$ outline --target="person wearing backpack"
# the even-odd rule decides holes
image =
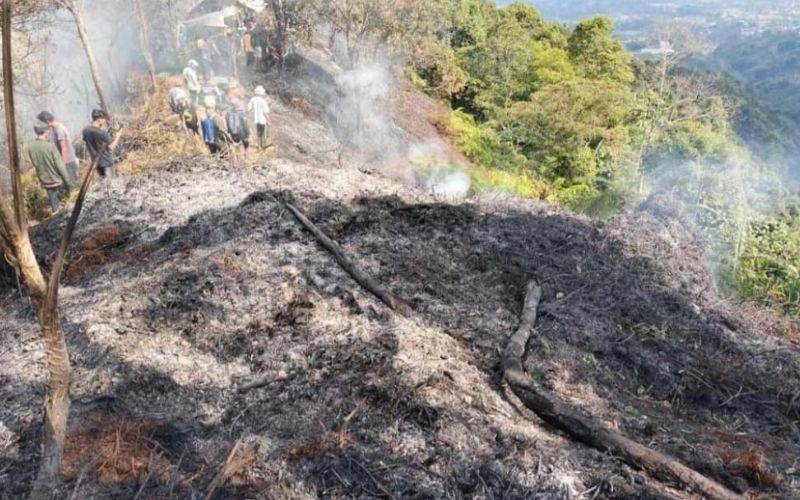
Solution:
[[[202,120],[201,125],[202,133],[204,142],[212,155],[222,155],[227,152],[229,144],[231,144],[232,140],[226,128],[225,122],[220,116],[215,108],[207,108],[206,113],[206,117]]]
[[[207,82],[201,89],[199,96],[200,105],[208,109],[215,109],[218,107],[220,100],[220,95],[218,87]]]
[[[170,89],[168,95],[168,101],[173,112],[174,113],[180,115],[185,108],[188,104],[189,100],[187,95],[185,91],[182,86],[175,86]]]
[[[236,108],[232,108],[227,112],[226,119],[226,126],[229,134],[234,145],[242,145],[244,150],[244,156],[246,157],[249,146],[249,140],[250,132],[249,125],[246,114],[243,110]]]

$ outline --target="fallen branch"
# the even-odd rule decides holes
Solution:
[[[332,254],[341,267],[360,285],[379,299],[394,311],[404,316],[410,316],[413,310],[406,302],[396,297],[373,278],[367,274],[345,255],[339,244],[331,239],[315,225],[296,207],[290,203],[285,203],[286,207],[305,228],[314,235],[319,242],[328,252]]]
[[[552,395],[524,371],[522,359],[536,321],[542,291],[538,283],[532,281],[528,286],[520,324],[505,349],[503,356],[504,377],[510,388],[523,404],[545,422],[561,430],[574,439],[597,449],[617,456],[632,467],[645,470],[657,477],[669,477],[686,487],[701,493],[712,500],[743,500],[744,497],[664,454],[644,446],[610,429],[592,417],[582,415],[579,411]]]

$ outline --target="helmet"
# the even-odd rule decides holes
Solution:
[[[196,68],[199,67],[199,63],[196,60],[192,59],[188,61],[188,66],[192,68]]]

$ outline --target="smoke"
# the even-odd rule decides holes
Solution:
[[[39,111],[46,109],[50,111],[71,130],[74,138],[88,121],[91,110],[100,106],[90,72],[88,61],[71,14],[63,10],[42,14],[41,28],[29,35],[33,43],[41,47],[36,63],[42,69],[25,77],[18,88],[19,114],[18,119],[26,134],[26,138],[30,139],[30,130]],[[129,0],[84,0],[82,6],[88,32],[106,90],[112,101],[112,106],[119,109],[127,96],[127,79],[130,72],[141,70],[143,65],[134,13]]]
[[[656,168],[651,169],[647,177],[651,188],[649,197],[640,208],[658,215],[685,221],[695,228],[708,243],[706,250],[707,260],[717,279],[724,278],[724,271],[736,265],[741,255],[743,243],[754,222],[767,217],[779,210],[787,195],[785,181],[778,172],[759,165],[744,152],[720,162],[683,161],[676,159],[662,161]]]
[[[451,165],[447,160],[447,156],[441,144],[437,142],[428,142],[421,144],[415,144],[411,146],[408,157],[413,170],[412,175],[413,183],[436,197],[449,201],[461,201],[468,197],[472,182],[470,176],[465,170]]]
[[[396,127],[387,110],[387,104],[395,85],[388,64],[374,63],[345,71],[336,76],[337,96],[330,104],[330,113],[334,118],[336,127],[349,147],[353,147],[373,158],[387,158],[399,156],[403,149],[403,133]]]

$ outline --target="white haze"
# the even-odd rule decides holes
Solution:
[[[46,28],[33,35],[45,48],[39,52],[38,62],[44,71],[48,78],[27,83],[32,86],[46,87],[47,92],[40,96],[26,95],[25,88],[18,90],[18,122],[23,127],[27,139],[31,138],[31,127],[35,124],[38,111],[49,110],[72,131],[73,138],[78,136],[82,127],[87,123],[92,109],[99,107],[99,101],[91,76],[88,61],[71,14],[62,10],[46,15],[44,23]],[[87,27],[106,90],[112,101],[112,106],[118,109],[123,105],[126,95],[128,75],[133,71],[141,70],[143,66],[135,19],[129,0],[83,0],[82,5]]]
[[[329,105],[336,124],[348,145],[374,157],[387,158],[399,154],[402,147],[402,132],[397,129],[387,110],[387,103],[395,86],[388,65],[377,63],[372,63],[342,72],[335,79],[337,87],[336,97]]]
[[[447,155],[440,143],[436,141],[432,141],[425,143],[412,145],[409,149],[408,158],[412,167],[411,176],[413,183],[438,198],[448,201],[458,201],[468,198],[471,186],[471,179],[469,175],[464,169],[453,166],[446,160]]]
[[[394,122],[388,108],[389,101],[398,87],[387,56],[381,61],[358,64],[353,69],[341,71],[335,78],[337,92],[326,94],[332,97],[328,102],[329,113],[346,145],[366,155],[370,163],[379,163],[395,171],[399,167],[406,172],[399,172],[401,177],[436,196],[448,200],[459,200],[467,197],[471,186],[471,179],[466,172],[450,164],[443,146],[434,140],[421,144],[409,142],[405,132]]]

